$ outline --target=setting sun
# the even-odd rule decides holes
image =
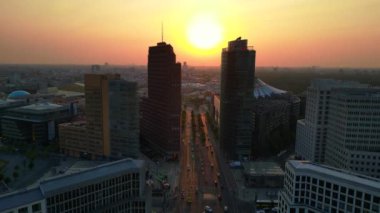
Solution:
[[[209,15],[200,15],[196,17],[195,17],[190,23],[188,27],[187,34],[189,40],[191,44],[198,48],[203,49],[209,49],[214,47],[221,41],[222,37],[222,30],[220,25],[216,19],[213,16]]]

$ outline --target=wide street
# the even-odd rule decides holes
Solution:
[[[212,208],[214,212],[224,212],[224,195],[219,179],[221,178],[220,174],[219,165],[215,155],[214,147],[210,141],[204,115],[200,116],[202,124],[200,125],[198,118],[198,114],[194,112],[194,120],[192,123],[191,108],[186,108],[186,121],[182,136],[180,165],[181,171],[180,175],[179,200],[176,206],[175,212],[190,212],[199,213],[204,211],[205,206],[208,206]],[[202,132],[203,130],[206,137],[201,137],[200,127]],[[194,134],[192,132],[193,125],[195,128]],[[201,139],[205,139],[202,142]]]

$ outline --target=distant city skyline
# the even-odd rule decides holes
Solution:
[[[257,58],[257,66],[308,66],[337,67],[380,67],[380,30],[378,26],[380,18],[380,2],[375,0],[359,1],[352,0],[324,1],[285,1],[281,0],[269,1],[230,1],[202,0],[176,2],[168,0],[158,1],[88,1],[67,1],[28,0],[24,1],[1,1],[0,6],[1,41],[0,64],[99,64],[106,63],[123,65],[128,64],[143,65],[147,63],[147,47],[153,43],[161,41],[161,23],[164,22],[164,41],[176,47],[178,61],[187,61],[190,66],[220,66],[220,51],[226,42],[241,36],[255,43],[255,49],[262,53]]]

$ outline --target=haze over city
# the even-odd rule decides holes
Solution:
[[[55,0],[0,1],[0,213],[58,213],[62,212],[147,213],[358,213],[380,213],[380,0],[310,0],[306,1],[290,0],[176,0]]]
[[[176,47],[176,51],[179,61],[186,61],[191,65],[220,66],[220,49],[229,41],[244,34],[261,54],[257,56],[257,66],[312,66],[337,67],[380,67],[380,30],[378,26],[380,2],[376,0],[359,1],[353,0],[321,1],[317,0],[305,1],[282,0],[268,1],[241,1],[213,0],[175,1],[170,0],[156,1],[152,0],[108,1],[73,1],[27,0],[23,1],[0,1],[0,9],[1,41],[0,64],[90,64],[99,63],[144,65],[147,61],[146,48],[161,39],[161,22],[164,26],[164,39]]]

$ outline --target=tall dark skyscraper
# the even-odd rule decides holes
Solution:
[[[147,143],[149,147],[159,152],[171,155],[176,155],[179,153],[180,143],[180,124],[181,102],[181,64],[176,62],[176,56],[171,45],[161,41],[157,46],[149,47],[148,66],[148,97],[143,99],[141,105],[142,118],[141,123],[141,129],[140,129],[143,141]]]
[[[252,136],[253,120],[252,116],[253,98],[252,94],[254,87],[255,59],[256,53],[252,47],[247,46],[247,40],[243,40],[240,38],[229,42],[228,47],[222,50],[221,93],[220,124],[220,147],[226,158],[230,160],[238,160],[252,157],[251,156],[252,150]]]

